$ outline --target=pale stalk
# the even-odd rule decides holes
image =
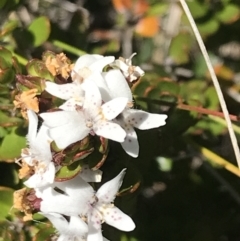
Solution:
[[[240,152],[235,134],[232,125],[227,107],[218,81],[212,65],[208,54],[205,46],[202,39],[194,20],[190,11],[187,4],[186,4],[185,0],[180,0],[181,4],[188,19],[195,35],[200,48],[208,68],[211,77],[218,96],[220,103],[227,125],[231,141],[234,151],[238,166],[240,169]]]

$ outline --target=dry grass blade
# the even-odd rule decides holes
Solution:
[[[187,4],[186,4],[185,0],[180,0],[180,1],[185,13],[187,16],[192,28],[200,48],[203,55],[209,71],[211,77],[218,96],[220,103],[227,125],[227,126],[232,144],[237,162],[238,164],[239,169],[240,167],[240,153],[237,141],[232,125],[227,107],[218,81],[212,65],[208,54],[200,34],[193,18]]]

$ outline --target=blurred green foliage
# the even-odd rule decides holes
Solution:
[[[237,166],[225,125],[208,117],[221,113],[217,96],[208,73],[207,69],[187,19],[181,8],[179,3],[153,0],[132,0],[130,6],[117,1],[90,0],[86,1],[71,0],[0,0],[0,177],[0,241],[25,240],[54,240],[54,231],[42,217],[36,219],[43,222],[22,222],[20,214],[11,209],[13,190],[23,187],[17,176],[18,165],[13,162],[19,157],[21,149],[26,145],[27,124],[13,104],[16,86],[16,75],[31,75],[37,78],[26,77],[25,81],[29,84],[35,85],[40,93],[43,79],[53,80],[53,76],[47,71],[40,60],[44,51],[49,50],[56,53],[65,52],[73,62],[78,58],[78,54],[83,52],[128,57],[135,51],[137,55],[133,60],[135,65],[140,65],[146,72],[145,76],[132,87],[137,108],[157,113],[167,113],[168,117],[167,125],[158,130],[138,131],[140,146],[140,156],[135,159],[128,157],[117,143],[109,142],[110,152],[107,159],[101,169],[106,173],[103,180],[110,180],[124,165],[129,169],[122,187],[122,192],[115,202],[124,211],[132,215],[137,227],[133,232],[124,235],[111,227],[104,226],[104,235],[112,241],[147,241],[151,240],[178,241],[240,241],[240,178],[226,170],[222,166],[216,165],[214,158],[209,162],[210,157],[205,155],[195,145],[205,147]],[[239,117],[240,109],[240,68],[240,4],[239,0],[221,0],[217,1],[193,0],[187,2],[208,50],[215,70],[218,77],[231,114]],[[157,18],[157,31],[147,31],[154,28],[154,22],[142,21],[149,16]],[[71,175],[78,171],[79,165],[74,163],[77,167]],[[130,195],[124,194],[130,191]]]

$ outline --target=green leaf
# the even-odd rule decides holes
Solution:
[[[177,64],[183,64],[188,62],[189,60],[189,54],[193,41],[192,37],[189,33],[185,32],[181,32],[183,33],[180,33],[172,40],[171,45],[169,51],[170,56],[171,56],[176,63]]]
[[[52,227],[47,227],[49,228],[43,228],[33,237],[32,241],[51,241],[52,239],[51,237],[55,234],[56,230],[56,229]]]
[[[239,19],[240,13],[239,6],[232,4],[228,4],[221,12],[217,13],[217,15],[216,16],[218,20],[226,24],[228,24],[234,22]]]
[[[135,84],[137,85],[134,85],[134,87],[133,91],[134,95],[140,96],[140,97],[144,96],[146,90],[150,85],[151,84],[147,81],[143,79],[140,80],[140,81]]]
[[[20,0],[7,0],[4,8],[6,9],[7,8],[9,10],[13,8],[18,4]]]
[[[219,22],[217,20],[213,19],[210,20],[204,23],[200,24],[197,25],[200,33],[201,33],[202,36],[207,36],[215,33],[219,28]]]
[[[8,66],[12,66],[12,56],[11,52],[7,49],[1,46],[0,47],[0,54],[1,58],[3,58]]]
[[[0,3],[0,9],[3,8],[6,3],[6,0],[1,0]]]
[[[79,160],[78,162],[74,162],[74,163],[68,166],[64,166],[57,172],[55,177],[55,181],[64,181],[69,180],[75,177],[81,170],[81,166]]]
[[[6,187],[0,187],[0,208],[0,221],[4,220],[9,214],[9,212],[13,204],[13,194],[14,190],[11,189]]]
[[[216,90],[215,89],[213,86],[209,86],[205,92],[205,103],[206,101],[205,105],[208,109],[217,110],[219,107],[219,101]]]
[[[151,58],[154,48],[154,44],[152,39],[150,37],[149,39],[145,39],[142,43],[141,46],[141,50],[136,57],[137,60],[141,63],[146,62]]]
[[[149,16],[158,16],[166,13],[167,10],[169,6],[169,4],[163,3],[159,3],[152,5],[148,11],[147,11],[146,15]]]
[[[18,26],[19,22],[16,20],[12,20],[7,22],[2,26],[2,28],[0,32],[0,38],[1,38],[9,34],[10,33]]]
[[[4,113],[5,112],[0,111],[0,126],[7,127],[12,126],[16,126],[20,125],[23,121],[23,119],[15,117],[11,117]]]
[[[14,127],[10,134],[6,135],[4,138],[0,147],[0,159],[13,159],[19,157],[21,152],[21,149],[25,147],[26,145],[26,140],[25,136],[21,136],[17,134],[18,129]]]
[[[48,18],[43,16],[42,17],[36,18],[31,24],[28,28],[28,31],[32,34],[34,38],[33,43],[34,47],[37,47],[43,44],[48,38],[50,34],[50,22]]]
[[[196,0],[194,1],[188,1],[187,3],[191,13],[194,18],[199,18],[205,16],[208,10],[208,5],[207,7],[206,3],[203,4],[199,2]]]

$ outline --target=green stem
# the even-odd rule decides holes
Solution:
[[[62,49],[65,51],[75,55],[80,56],[86,54],[86,52],[77,48],[67,44],[58,40],[53,40],[52,43],[53,45]]]
[[[227,127],[226,121],[223,119],[216,116],[212,116],[210,115],[207,117]],[[240,127],[234,124],[232,124],[234,132],[235,131],[239,136],[240,134]]]

